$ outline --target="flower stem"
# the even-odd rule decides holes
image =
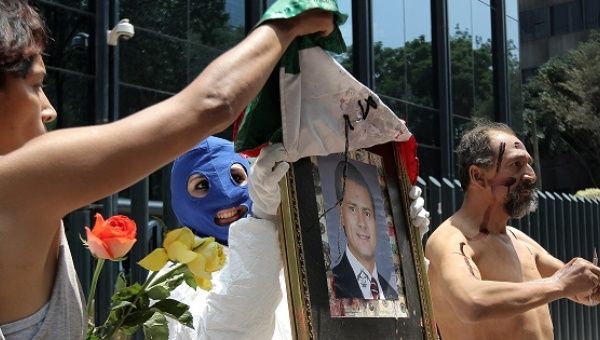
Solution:
[[[86,307],[87,313],[89,318],[93,315],[92,310],[94,304],[93,302],[95,299],[95,294],[99,276],[102,270],[105,260],[106,259],[98,259],[93,276],[91,284]],[[91,323],[95,326],[95,321],[92,319]]]
[[[122,316],[119,321],[119,323],[113,328],[109,330],[109,333],[106,338],[110,339],[115,332],[119,329],[124,321],[131,311],[133,307],[134,306],[129,306],[126,311]],[[158,273],[159,272],[154,272],[148,276],[140,289],[140,293],[145,291],[145,290],[153,279],[155,278]],[[135,297],[132,303],[135,307],[135,305],[138,300],[140,296],[139,292]]]

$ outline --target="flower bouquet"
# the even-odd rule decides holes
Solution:
[[[146,339],[167,339],[168,335],[167,316],[193,329],[193,321],[188,304],[169,298],[171,291],[184,282],[193,288],[210,289],[212,285],[211,278],[212,273],[222,268],[225,261],[225,257],[222,246],[211,237],[204,238],[196,237],[189,228],[174,229],[166,234],[162,248],[157,248],[137,264],[152,272],[143,283],[136,283],[128,285],[124,274],[120,273],[116,282],[107,319],[100,325],[95,324],[93,314],[94,298],[99,275],[106,260],[121,261],[131,249],[136,241],[136,226],[134,221],[123,215],[116,215],[105,220],[100,214],[96,214],[95,225],[91,230],[86,226],[87,241],[84,241],[93,256],[98,259],[92,280],[87,305],[89,319],[86,339],[94,339],[128,338],[141,327]]]

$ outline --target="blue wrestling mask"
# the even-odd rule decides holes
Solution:
[[[235,221],[246,216],[252,205],[249,195],[247,185],[249,162],[234,151],[232,142],[216,137],[209,137],[184,155],[176,159],[173,165],[171,177],[171,190],[173,210],[182,225],[190,227],[198,236],[214,236],[220,243],[227,244],[228,240],[229,225]]]

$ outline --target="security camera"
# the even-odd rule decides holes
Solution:
[[[122,19],[112,30],[107,31],[107,41],[108,45],[113,46],[118,46],[119,36],[126,40],[131,38],[135,35],[134,25],[130,24],[128,19]]]

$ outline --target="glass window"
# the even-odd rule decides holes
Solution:
[[[473,127],[473,121],[469,119],[462,117],[454,115],[453,116],[453,135],[454,145],[457,146],[459,145],[461,139],[464,132],[472,127]]]
[[[375,70],[374,79],[374,85],[378,94],[384,95],[399,99],[404,97],[406,85],[406,63],[404,49],[404,10],[403,1],[383,0],[373,2],[373,19],[374,65]]]
[[[483,117],[493,119],[494,115],[494,82],[492,52],[492,21],[493,9],[486,5],[478,1],[474,1],[472,9],[473,13],[473,61],[474,83],[474,104],[473,115],[477,117]]]
[[[522,84],[520,65],[519,36],[518,29],[519,25],[517,21],[507,17],[506,24],[506,32],[507,40],[506,44],[507,48],[507,59],[508,77],[509,91],[510,109],[513,128],[517,131],[521,131],[523,123],[523,103],[521,83]]]
[[[451,73],[452,99],[452,112],[464,116],[469,116],[473,113],[474,99],[474,78],[472,26],[472,15],[471,0],[448,0],[449,29]]]
[[[415,136],[419,144],[424,144],[430,146],[440,147],[440,143],[439,114],[437,110],[413,105],[407,104],[405,117],[402,117],[406,122],[409,129]]]
[[[71,73],[67,73],[48,67],[44,90],[48,98],[58,113],[57,118],[53,124],[49,126],[50,129],[80,126],[88,125],[94,121],[94,80],[92,76],[76,75]]]
[[[518,0],[505,0],[505,11],[506,15],[516,20],[518,20]]]
[[[353,69],[352,47],[353,43],[352,20],[352,5],[351,0],[338,0],[338,7],[341,12],[348,15],[348,17],[346,21],[343,25],[339,27],[347,47],[347,52],[338,55],[334,55],[334,58],[347,70],[352,73]]]
[[[210,1],[190,1],[190,34],[188,38],[192,43],[199,43],[214,47],[222,50],[223,52],[237,43],[245,37],[245,9],[244,0],[231,0],[226,2],[222,0],[214,0]]]
[[[409,102],[430,107],[434,106],[433,60],[432,51],[431,24],[431,12],[430,1],[405,1],[406,40],[404,46],[404,52],[406,60],[406,91],[403,99]]]
[[[585,27],[588,29],[595,28],[600,26],[600,1],[596,0],[585,0],[585,11],[586,15],[585,19],[586,23]]]
[[[430,176],[434,177],[438,179],[442,177],[441,171],[440,156],[440,150],[437,148],[431,148],[423,145],[419,143],[417,151],[417,156],[419,159],[419,176],[425,179]]]
[[[551,35],[556,35],[569,33],[571,31],[569,21],[569,3],[564,3],[553,6],[550,8],[551,30]]]
[[[163,1],[147,0],[128,0],[126,1],[119,1],[120,15],[121,18],[128,18],[133,25],[137,28],[136,33],[136,40],[140,28],[149,29],[153,31],[162,33],[167,35],[184,39],[187,35],[188,29],[188,0],[182,0]],[[206,3],[212,4],[214,8],[216,3],[222,3],[222,1],[206,1]],[[214,21],[218,20],[216,10],[210,14],[214,15]],[[202,17],[210,18],[208,13]]]
[[[158,34],[152,31],[141,30],[137,30],[135,38],[119,45],[120,59],[120,81],[126,83],[169,92],[176,92],[183,88],[187,83],[186,69],[188,65],[187,58],[187,45],[185,41],[176,39],[171,39],[163,35]],[[121,95],[120,100],[125,99]]]
[[[521,12],[519,20],[523,41],[529,41],[543,38],[548,37],[550,33],[549,14],[549,8],[541,8],[533,10]]]
[[[49,0],[44,1],[44,2],[54,6],[54,4],[58,4],[61,6],[65,6],[70,7],[74,9],[80,10],[87,11],[91,14],[95,11],[95,0]],[[39,1],[34,1],[34,3],[40,3],[43,1]]]
[[[92,75],[94,74],[94,65],[92,61],[94,48],[93,47],[94,23],[95,19],[93,16],[76,11],[67,10],[61,7],[46,5],[40,6],[40,11],[44,18],[48,27],[50,36],[46,50],[45,62],[49,66],[66,69]]]

